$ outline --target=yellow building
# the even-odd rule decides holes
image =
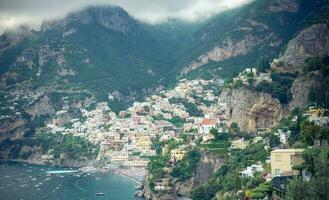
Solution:
[[[180,148],[175,148],[177,149],[172,149],[171,152],[171,160],[174,161],[182,160],[186,154],[186,151],[184,149]]]
[[[271,152],[271,173],[272,177],[281,176],[288,176],[299,175],[297,171],[291,168],[295,165],[301,164],[303,161],[302,157],[302,153],[304,149],[277,149]]]
[[[135,148],[139,150],[151,150],[151,146],[152,144],[150,136],[147,134],[136,134],[135,137]]]
[[[309,114],[314,117],[319,117],[324,115],[325,111],[325,109],[321,108],[310,108],[309,110]]]

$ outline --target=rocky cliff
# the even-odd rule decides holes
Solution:
[[[194,61],[186,67],[182,69],[182,73],[185,74],[202,66],[207,64],[212,61],[218,62],[234,57],[247,54],[252,49],[262,42],[262,39],[259,38],[253,35],[246,35],[244,38],[238,41],[234,41],[230,38],[225,38],[222,45],[214,47],[213,49],[205,54],[200,56],[196,61]]]
[[[306,59],[312,57],[319,55],[329,55],[329,24],[316,24],[304,30],[293,39],[289,43],[283,55],[280,59],[285,65],[298,66],[303,65]]]
[[[200,186],[211,178],[216,171],[224,164],[225,160],[217,155],[210,153],[206,152],[202,152],[201,157],[196,170],[194,174],[191,178],[187,180],[182,182],[173,180],[172,183],[172,190],[167,193],[160,193],[162,194],[152,192],[148,186],[147,180],[143,185],[143,190],[145,199],[160,200],[167,200],[188,199],[189,193],[194,189]]]
[[[176,182],[174,185],[174,193],[178,196],[189,196],[189,194],[192,190],[201,185],[210,179],[213,175],[224,163],[224,159],[223,159],[217,156],[219,155],[207,153],[203,153],[201,156],[200,161],[198,164],[196,171],[194,176],[188,180],[183,182]]]
[[[64,20],[60,20],[47,22],[42,25],[42,30],[45,31],[53,29],[64,28],[69,24],[75,23],[88,24],[98,24],[106,28],[112,29],[114,31],[125,33],[135,28],[136,23],[133,18],[129,16],[129,15],[126,11],[119,7],[111,6],[105,6],[103,7],[90,7],[82,11],[72,13],[67,16]],[[73,28],[72,31],[68,30],[67,34],[69,35],[77,31]]]
[[[312,104],[315,102],[319,105],[320,104],[326,104],[328,101],[329,97],[328,84],[327,86],[328,80],[328,78],[319,71],[314,71],[302,75],[295,79],[291,88],[292,98],[292,99],[289,105],[290,109],[297,108],[303,108]],[[325,105],[321,105],[319,106],[323,106]]]
[[[26,110],[28,114],[32,115],[33,117],[41,115],[45,115],[47,114],[52,115],[55,113],[55,109],[53,107],[51,100],[48,96],[44,96],[42,97],[36,101]]]
[[[243,87],[239,89],[225,89],[221,94],[219,101],[227,105],[226,115],[229,123],[233,122],[237,123],[242,131],[253,132],[259,128],[263,128],[274,127],[277,123],[284,115],[284,107],[280,104],[279,100],[272,98],[269,94],[263,93],[259,93]]]

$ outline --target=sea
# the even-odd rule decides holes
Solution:
[[[0,161],[0,200],[137,200],[138,198],[134,197],[135,187],[135,183],[129,179],[121,176],[109,173],[96,172],[92,173],[82,172],[78,170],[52,167],[50,166],[34,165],[18,162],[4,162]]]

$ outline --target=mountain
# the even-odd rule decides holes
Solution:
[[[225,12],[210,19],[189,37],[184,41],[184,50],[190,53],[181,52],[180,57],[179,66],[183,67],[181,74],[191,77],[203,76],[207,77],[215,75],[225,77],[232,76],[235,72],[239,71],[247,66],[254,66],[262,57],[266,57],[270,59],[276,58],[285,48],[288,42],[297,34],[305,28],[315,23],[319,23],[328,20],[328,1],[316,0],[317,1],[293,0],[279,0],[271,1],[259,0],[253,2],[246,6]]]
[[[258,0],[246,6],[222,13],[203,22],[189,23],[174,20],[158,25],[151,26],[136,20],[121,8],[111,6],[91,7],[70,14],[63,19],[43,23],[40,31],[27,31],[23,34],[9,33],[2,35],[0,45],[1,87],[6,91],[22,89],[32,91],[64,91],[77,90],[84,91],[92,95],[99,101],[108,101],[109,94],[115,98],[109,105],[117,111],[135,100],[140,100],[145,96],[154,92],[158,88],[175,84],[176,80],[183,77],[194,78],[198,77],[209,78],[216,76],[226,78],[246,67],[255,65],[261,57],[276,58],[289,40],[311,22],[317,20],[322,20],[321,16],[325,15],[327,1],[285,0],[278,0],[272,1]]]
[[[27,37],[13,48],[2,52],[1,57],[1,70],[4,76],[7,88],[15,84],[19,84],[25,81],[24,87],[26,87],[26,81],[29,81],[29,87],[33,90],[40,86],[45,87],[59,88],[64,87],[62,83],[90,91],[99,99],[106,100],[108,93],[118,90],[126,97],[133,94],[145,88],[150,88],[161,80],[166,70],[170,66],[166,61],[168,52],[154,37],[144,30],[143,25],[138,22],[127,14],[122,8],[116,7],[90,7],[83,11],[70,14],[65,18],[61,20],[44,23],[40,32],[32,37]]]
[[[149,25],[135,19],[120,7],[106,6],[88,7],[83,10],[68,14],[65,18],[43,23],[41,30],[36,31],[21,27],[13,31],[8,31],[0,36],[0,81],[1,127],[0,131],[4,136],[0,141],[13,137],[30,136],[39,128],[44,127],[46,121],[54,118],[55,113],[65,110],[71,111],[56,121],[61,124],[68,120],[81,116],[81,108],[91,109],[99,102],[106,102],[115,113],[128,107],[132,102],[141,100],[146,96],[173,85],[181,78],[193,79],[200,77],[206,79],[216,77],[229,78],[244,68],[259,65],[259,61],[269,62],[274,58],[282,57],[279,63],[303,63],[307,58],[328,53],[328,0],[276,0],[272,1],[256,0],[246,6],[227,11],[202,22],[190,23],[174,20],[158,25]],[[289,80],[289,84],[277,82],[286,86],[277,91],[275,98],[287,102],[289,86],[296,90],[302,86]],[[303,96],[296,93],[291,104],[299,105],[301,100],[295,99]],[[309,84],[307,88],[317,88],[318,82]],[[283,115],[279,114],[273,117],[277,120]]]

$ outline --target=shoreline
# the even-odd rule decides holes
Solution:
[[[40,161],[33,160],[13,159],[0,159],[0,162],[15,162],[24,164],[35,165],[48,166],[64,168],[75,168],[83,172],[95,173],[96,172],[105,173],[109,173],[120,176],[122,177],[130,180],[139,186],[141,186],[143,182],[144,177],[146,174],[146,169],[144,168],[115,168],[107,169],[96,167],[94,167],[89,170],[85,168],[89,166],[81,167],[72,166],[64,165],[58,165],[46,164]]]
[[[141,186],[145,177],[146,173],[146,169],[144,168],[118,168],[113,170],[114,173],[129,179],[136,183],[139,186]]]
[[[133,182],[140,186],[142,183],[142,181],[140,181],[137,179],[133,177],[126,175],[122,173],[116,173],[118,174],[113,174],[116,175],[120,176],[127,179],[128,179]]]

